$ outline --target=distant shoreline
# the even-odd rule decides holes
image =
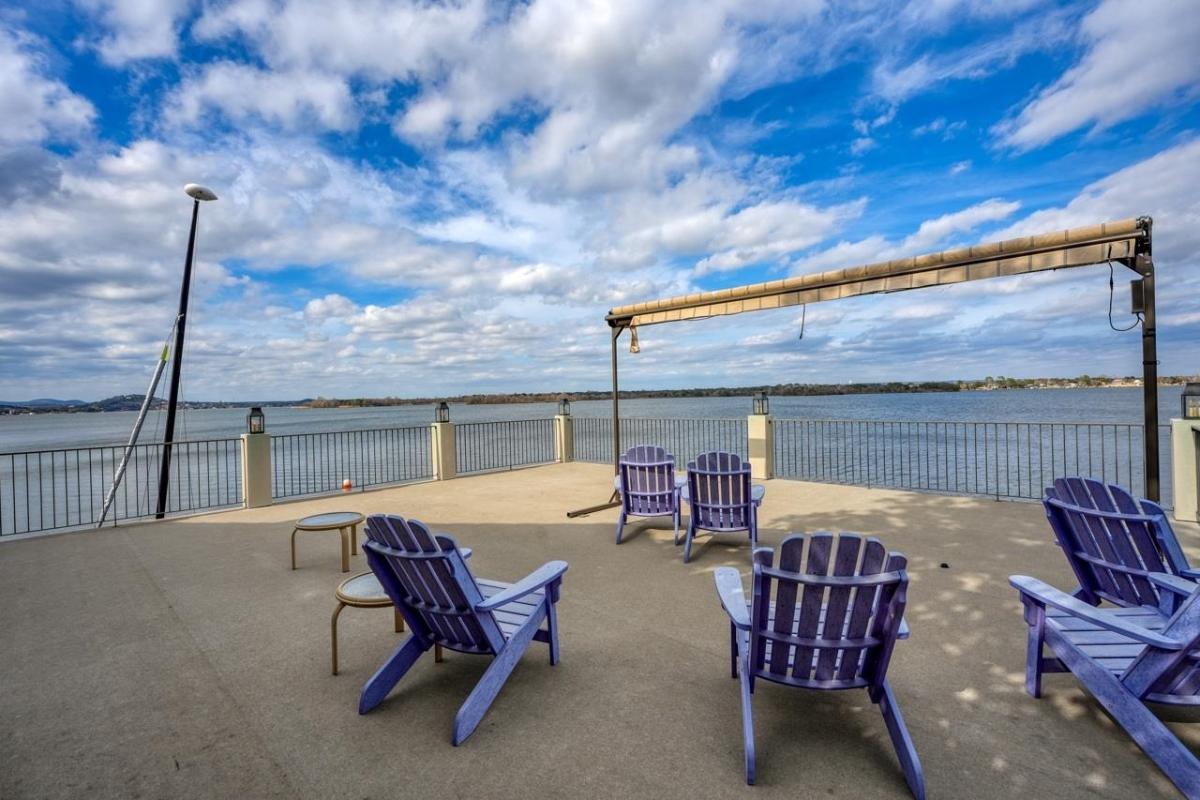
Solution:
[[[1120,378],[1084,376],[1067,379],[1021,379],[1000,377],[974,381],[938,381],[828,384],[790,384],[669,390],[621,390],[620,399],[656,399],[722,397],[746,397],[762,391],[773,397],[972,392],[1024,389],[1140,388],[1141,380],[1130,377]],[[321,409],[334,408],[368,408],[429,405],[444,402],[460,405],[500,405],[545,402],[552,403],[564,398],[574,401],[606,400],[612,397],[610,391],[597,390],[577,392],[471,394],[452,397],[402,398],[312,398],[278,401],[189,401],[180,403],[180,407],[192,410],[217,408],[280,407]],[[143,399],[140,395],[123,395],[92,402],[41,400],[24,403],[0,403],[0,415],[121,412],[139,410]],[[1184,385],[1190,378],[1183,376],[1164,376],[1158,383],[1159,388]],[[151,406],[155,409],[165,408],[166,401],[158,400]]]

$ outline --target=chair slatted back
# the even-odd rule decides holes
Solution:
[[[1147,577],[1150,572],[1177,574],[1188,565],[1160,506],[1147,500],[1136,500],[1123,488],[1093,479],[1071,477],[1056,479],[1053,487],[1047,488],[1043,502],[1049,522],[1080,583],[1080,591],[1085,600],[1097,605],[1101,599],[1127,607],[1159,604],[1160,592]]]
[[[753,513],[751,495],[751,471],[749,463],[745,463],[735,454],[719,451],[712,451],[698,455],[695,461],[687,464],[687,476],[691,510],[697,527],[714,531],[726,531],[749,530]]]
[[[806,688],[838,689],[868,686],[877,689],[882,686],[903,616],[907,590],[906,558],[898,553],[889,553],[877,539],[844,533],[838,535],[822,532],[810,535],[792,534],[779,547],[779,564],[773,564],[774,551],[762,547],[754,553],[750,656],[755,675],[772,681]]]
[[[373,515],[367,518],[363,547],[371,567],[390,598],[409,624],[415,635],[460,651],[476,653],[497,653],[503,646],[505,639],[491,612],[478,612],[474,607],[484,599],[452,536],[433,535],[423,523],[393,515]]]
[[[629,449],[619,460],[619,467],[622,490],[622,501],[626,513],[644,516],[660,516],[674,513],[677,503],[675,488],[675,458],[660,446],[639,445]]]

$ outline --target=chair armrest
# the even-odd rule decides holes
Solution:
[[[1200,581],[1200,570],[1188,568],[1179,570],[1179,574],[1184,578],[1196,581]]]
[[[735,568],[721,567],[714,570],[714,578],[719,597],[722,605],[734,626],[742,630],[750,630],[750,618],[740,573]]]
[[[561,578],[562,574],[567,570],[568,564],[564,561],[550,561],[517,583],[476,605],[476,609],[482,611],[490,611],[541,589]]]
[[[751,500],[757,505],[761,503],[765,495],[766,486],[759,484],[752,484],[751,489]]]
[[[1089,605],[1035,578],[1017,575],[1009,578],[1009,583],[1020,591],[1024,598],[1028,598],[1041,605],[1054,607],[1103,628],[1129,637],[1145,644],[1162,649],[1175,651],[1183,649],[1186,644],[1152,631],[1113,614],[1108,610]]]
[[[1198,590],[1200,586],[1193,580],[1165,573],[1150,573],[1147,577],[1153,583],[1159,587],[1185,597],[1190,596]]]

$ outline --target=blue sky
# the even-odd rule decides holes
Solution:
[[[0,9],[0,352],[0,398],[140,393],[173,318],[190,210],[182,184],[204,182],[221,197],[202,209],[184,389],[189,398],[420,395],[603,388],[608,380],[605,310],[621,304],[1145,214],[1154,216],[1163,372],[1200,373],[1200,5],[1180,0],[842,2],[626,2],[429,3],[293,0],[61,0]],[[1093,374],[1128,375],[1140,372],[1139,335],[1109,329],[1107,268],[1094,268],[823,304],[809,309],[803,341],[797,309],[645,329],[640,354],[624,358],[629,388]],[[1128,324],[1128,272],[1118,271],[1115,323]]]

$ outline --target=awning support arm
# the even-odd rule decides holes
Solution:
[[[618,376],[618,340],[622,332],[626,329],[627,325],[619,323],[611,323],[611,367],[612,389],[612,446],[614,475],[619,474],[620,444],[619,387]],[[608,501],[597,505],[567,512],[567,518],[574,518],[620,505],[619,493],[614,489]]]

